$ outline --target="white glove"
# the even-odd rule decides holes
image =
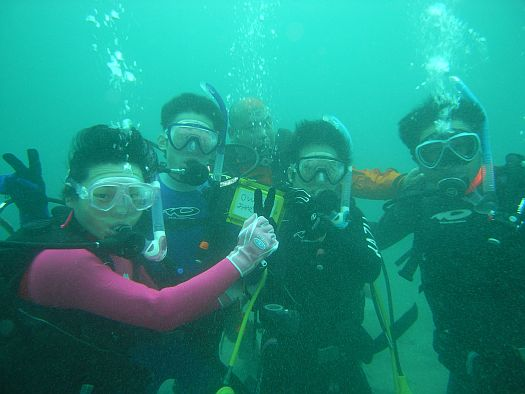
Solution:
[[[267,219],[254,213],[244,223],[238,237],[238,243],[234,250],[227,256],[228,259],[240,273],[242,278],[249,273],[263,260],[274,252],[278,247],[278,242],[273,228],[270,224]]]

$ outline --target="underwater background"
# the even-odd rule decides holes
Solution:
[[[462,77],[487,110],[495,164],[502,164],[507,152],[525,153],[525,0],[453,0],[440,2],[421,0],[279,0],[153,0],[149,1],[131,0],[3,0],[0,9],[0,91],[1,153],[12,152],[25,160],[25,148],[39,148],[49,196],[58,197],[66,174],[66,157],[72,135],[80,129],[99,123],[123,124],[129,120],[154,141],[160,132],[160,107],[172,97],[186,91],[201,93],[200,81],[212,83],[229,103],[247,95],[262,97],[270,107],[276,127],[293,128],[297,121],[333,114],[346,124],[353,136],[356,168],[393,167],[404,173],[415,166],[397,135],[397,121],[412,108],[440,89],[440,77],[448,73]],[[396,308],[400,313],[417,301],[421,318],[398,343],[403,367],[414,393],[444,393],[447,376],[431,346],[432,322],[424,299],[418,292],[418,278],[410,284],[397,276],[395,266],[390,265]],[[387,351],[381,353],[366,370],[376,393],[392,393],[392,381]],[[372,221],[380,216],[382,202],[357,201]],[[384,252],[388,264],[409,247],[410,239]],[[367,311],[367,327],[378,332],[372,311]],[[16,225],[16,213],[12,208],[4,216]],[[1,161],[0,173],[10,173],[12,168]]]

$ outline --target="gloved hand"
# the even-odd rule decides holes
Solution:
[[[425,181],[425,177],[423,173],[417,168],[411,170],[406,174],[402,175],[402,178],[399,184],[397,195],[401,195],[404,193],[412,191],[421,189]]]
[[[304,231],[306,239],[313,240],[317,239],[325,235],[330,222],[328,217],[322,213],[319,205],[311,195],[306,190],[297,188],[291,188],[286,195],[286,201],[287,209],[291,209],[294,213],[296,223],[299,227],[299,229]]]
[[[245,276],[255,269],[259,263],[274,252],[278,247],[278,242],[273,228],[265,217],[253,213],[244,223],[238,237],[238,243],[234,250],[227,256],[228,259],[240,273],[241,277]]]
[[[263,205],[262,197],[262,193],[261,189],[256,189],[254,192],[254,203],[253,212],[259,216],[263,216],[268,219],[270,224],[276,229],[276,224],[271,215],[273,208],[275,200],[275,188],[271,187],[268,191],[267,196]]]
[[[3,176],[0,182],[0,193],[4,193],[10,195],[20,212],[20,221],[21,225],[25,224],[36,219],[45,219],[49,217],[45,188],[45,184],[42,177],[42,170],[37,149],[27,149],[28,162],[28,166],[11,153],[7,153],[3,155],[3,159],[15,170],[14,174]]]

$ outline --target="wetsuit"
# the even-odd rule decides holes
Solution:
[[[186,192],[176,191],[161,183],[161,191],[168,248],[168,254],[162,265],[155,270],[154,277],[162,287],[177,285],[185,282],[211,267],[226,256],[235,247],[240,227],[226,223],[226,216],[234,188],[214,188],[207,183],[195,190]],[[179,328],[177,341],[160,347],[143,348],[142,356],[150,360],[158,360],[155,368],[164,370],[163,378],[173,377],[177,380],[180,393],[207,393],[219,387],[227,370],[219,359],[219,346],[226,319],[236,312],[233,307],[221,309],[202,317]],[[158,358],[159,351],[164,355],[163,359]],[[173,364],[180,366],[174,372]],[[174,351],[175,347],[185,351]],[[237,392],[242,389],[237,385]]]
[[[421,275],[422,287],[432,311],[435,326],[434,345],[440,361],[450,372],[448,393],[525,393],[525,363],[518,356],[517,349],[525,347],[525,237],[523,231],[518,231],[508,220],[509,215],[516,212],[516,207],[525,193],[525,181],[519,188],[514,180],[502,183],[502,177],[498,177],[499,210],[494,218],[478,213],[467,197],[449,197],[441,194],[415,193],[411,196],[402,197],[393,202],[380,221],[376,234],[381,247],[387,247],[410,233],[414,234],[413,251],[417,254]]]
[[[239,227],[231,228],[227,226],[226,221],[224,202],[222,196],[226,194],[223,188],[218,191],[211,188],[207,184],[193,191],[183,192],[173,190],[161,182],[161,192],[168,247],[168,254],[165,262],[173,272],[169,280],[176,283],[180,283],[198,274],[229,253],[236,244]]]
[[[363,361],[369,362],[373,358],[370,350],[371,338],[362,326],[364,315],[364,285],[375,280],[380,272],[380,257],[366,220],[355,206],[351,208],[352,219],[350,224],[344,231],[327,224],[326,237],[312,243],[304,232],[302,213],[290,207],[287,211],[278,235],[280,243],[279,250],[270,262],[271,271],[267,285],[262,296],[264,300],[260,313],[266,332],[263,339],[261,393],[325,393],[334,392],[366,394],[371,391],[360,365]],[[267,304],[277,304],[283,307],[282,311],[275,314],[267,311]]]
[[[144,393],[154,389],[150,385],[154,380],[150,360],[145,360],[141,349],[176,341],[179,332],[165,333],[220,307],[217,298],[240,277],[234,266],[225,259],[206,271],[181,285],[158,290],[142,264],[108,253],[98,254],[82,249],[69,249],[35,252],[16,250],[2,252],[2,273],[5,279],[9,279],[16,297],[12,303],[13,320],[18,322],[10,338],[5,338],[2,367],[2,384],[6,392],[43,392],[78,393],[83,385],[94,385],[94,393]],[[89,236],[73,219],[65,229],[55,225],[39,230],[17,234],[13,239],[51,242],[76,242],[89,240]],[[188,349],[174,347],[171,352],[181,352],[181,360]],[[193,365],[197,372],[206,374],[201,365]],[[178,365],[171,365],[172,370],[177,370]]]

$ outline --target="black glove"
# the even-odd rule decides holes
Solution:
[[[331,223],[330,218],[334,210],[337,209],[337,198],[334,193],[329,191],[321,192],[315,199],[307,192],[303,189],[291,188],[286,196],[286,207],[294,212],[295,219],[300,229],[305,231],[305,238],[312,240],[317,239],[325,235]]]
[[[320,218],[318,214],[316,205],[311,195],[303,189],[292,188],[286,195],[286,201],[287,210],[291,210],[293,213],[292,217],[299,230],[305,231],[304,232],[306,239],[316,239],[325,234],[321,232],[317,232],[320,222]]]
[[[0,192],[10,195],[20,212],[20,222],[22,225],[35,220],[48,218],[49,214],[47,204],[47,199],[39,155],[36,149],[27,149],[28,163],[28,167],[13,154],[7,153],[3,155],[3,159],[15,170],[14,174],[3,176],[0,182]]]
[[[274,205],[275,197],[275,188],[270,187],[266,198],[263,205],[262,197],[262,193],[261,189],[256,189],[254,192],[254,203],[253,212],[257,214],[258,216],[262,216],[266,218],[274,228],[276,228],[276,224],[271,215],[272,210]]]

